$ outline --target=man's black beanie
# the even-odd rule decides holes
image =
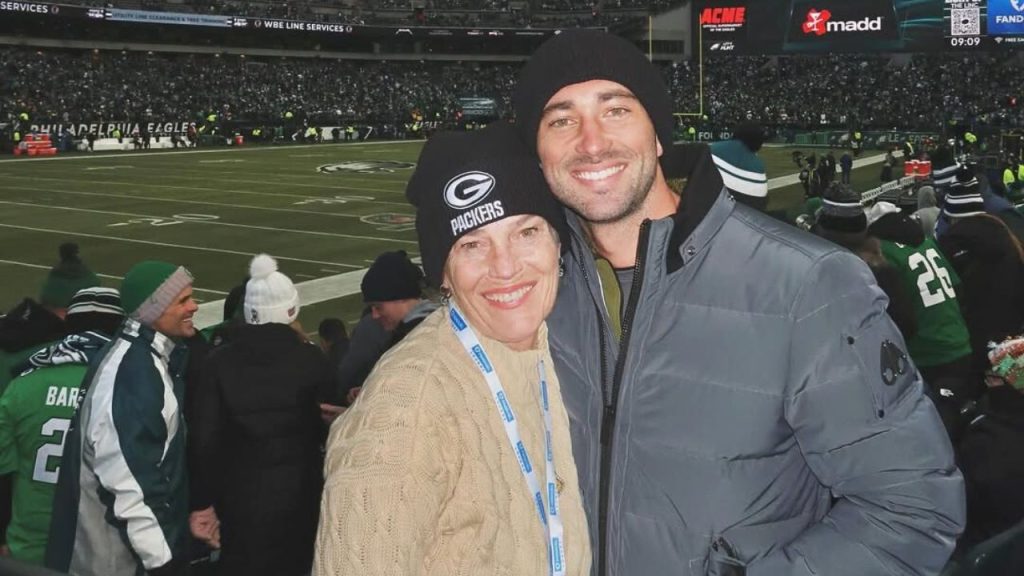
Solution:
[[[361,281],[361,291],[364,303],[386,302],[418,298],[422,297],[421,282],[424,275],[420,270],[409,258],[404,250],[380,253],[369,268]]]
[[[566,86],[598,79],[616,82],[628,88],[638,99],[651,119],[660,144],[665,150],[673,144],[673,103],[661,74],[637,47],[623,38],[601,31],[582,29],[575,29],[562,32],[541,45],[521,71],[512,102],[515,111],[517,129],[529,148],[536,152],[538,128],[543,111],[552,96]]]

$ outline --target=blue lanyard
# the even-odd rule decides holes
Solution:
[[[538,361],[538,367],[545,431],[546,480],[547,506],[544,501],[543,494],[537,476],[519,432],[516,418],[495,370],[475,333],[465,320],[455,303],[451,302],[449,306],[449,320],[458,338],[483,375],[491,391],[493,399],[503,422],[506,434],[513,452],[517,457],[529,491],[536,505],[537,512],[547,534],[550,576],[565,576],[566,570],[564,551],[564,530],[558,503],[557,483],[553,458],[552,421],[549,405],[547,380],[543,361]]]

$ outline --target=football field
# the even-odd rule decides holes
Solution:
[[[43,159],[0,159],[0,309],[8,310],[27,295],[35,297],[46,273],[58,261],[57,246],[68,241],[79,243],[83,260],[110,286],[117,286],[130,265],[144,259],[161,259],[187,266],[196,277],[196,298],[205,304],[197,324],[206,325],[220,320],[220,300],[246,277],[249,260],[255,253],[266,252],[278,259],[281,270],[297,284],[304,304],[300,319],[307,332],[314,332],[321,318],[338,316],[351,327],[362,307],[358,286],[364,270],[381,251],[401,249],[418,256],[412,208],[403,195],[422,143],[415,141],[226,148],[152,152],[79,154]],[[797,172],[791,160],[792,148],[767,148],[761,151],[771,179]],[[802,188],[792,184],[772,188],[772,208],[792,209],[802,200]],[[856,169],[854,183],[861,190],[877,184],[877,166]]]

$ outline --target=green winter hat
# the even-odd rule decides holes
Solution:
[[[100,279],[79,259],[79,246],[74,243],[63,243],[59,248],[60,262],[51,269],[41,288],[39,300],[43,305],[54,308],[67,308],[76,292],[82,289],[100,286]]]
[[[181,291],[192,284],[193,278],[190,272],[183,267],[160,261],[143,261],[132,267],[126,274],[122,282],[120,291],[122,307],[127,315],[148,326],[161,316]]]

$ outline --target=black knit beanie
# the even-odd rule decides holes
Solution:
[[[835,183],[825,191],[821,208],[818,215],[817,224],[825,229],[838,232],[855,233],[863,233],[867,228],[867,218],[858,193],[848,186]]]
[[[398,251],[381,253],[367,271],[361,282],[361,290],[364,302],[368,303],[381,302],[420,298],[422,294],[421,281],[424,275],[420,270],[409,258],[406,251]]]
[[[984,201],[980,191],[979,182],[974,173],[970,168],[965,167],[958,170],[943,200],[943,213],[950,217],[964,217],[985,214]]]
[[[601,31],[582,29],[565,30],[543,43],[531,57],[521,71],[512,102],[516,117],[516,127],[527,145],[536,153],[537,135],[543,110],[552,96],[566,86],[598,79],[616,82],[628,88],[644,107],[652,122],[660,143],[665,150],[673,144],[673,106],[670,94],[659,71],[635,45],[620,37]]]
[[[440,286],[445,262],[452,247],[460,236],[509,216],[531,214],[542,216],[558,233],[564,250],[567,246],[567,227],[563,211],[548,188],[536,158],[525,147],[513,128],[505,122],[494,122],[482,130],[466,132],[442,132],[431,137],[422,150],[417,167],[406,189],[407,198],[417,209],[416,226],[424,270],[429,284]]]

